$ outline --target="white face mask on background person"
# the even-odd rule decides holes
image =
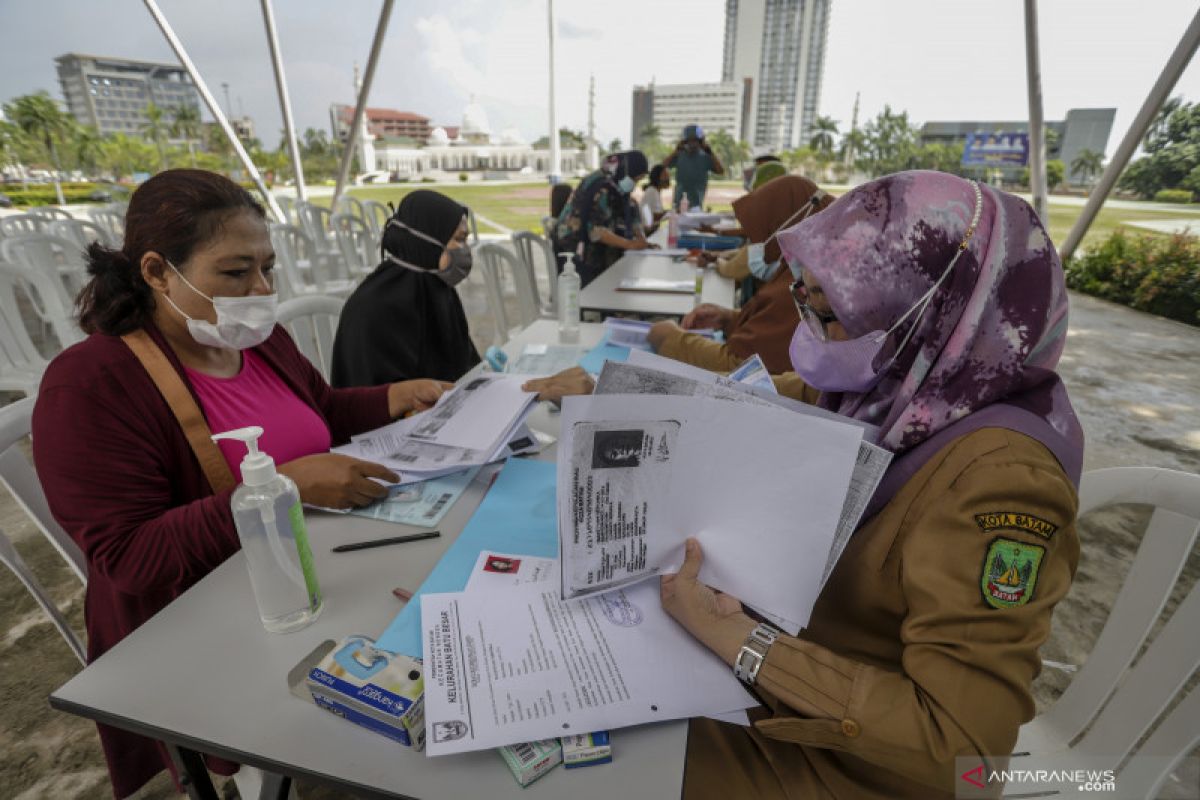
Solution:
[[[769,263],[765,261],[765,243],[749,244],[747,257],[749,272],[757,279],[763,282],[770,281],[778,271],[781,264],[781,259]]]
[[[170,261],[165,261],[189,289],[212,303],[217,315],[216,323],[195,319],[186,314],[165,294],[161,295],[185,320],[190,334],[197,343],[207,346],[233,350],[244,350],[262,344],[272,333],[277,321],[278,293],[237,297],[221,296],[209,297],[192,285]]]
[[[618,182],[618,188],[622,193],[627,195],[631,193],[635,187],[636,183],[630,176],[624,176]]]

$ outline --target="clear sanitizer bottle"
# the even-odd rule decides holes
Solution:
[[[581,286],[581,278],[576,270],[574,253],[561,253],[565,261],[563,271],[558,277],[557,285],[558,291],[559,339],[563,343],[575,343],[579,341],[581,316],[579,295]]]
[[[235,524],[245,555],[252,586],[263,625],[269,632],[284,633],[304,628],[318,617],[323,607],[298,489],[291,479],[277,472],[275,463],[270,456],[258,450],[258,439],[263,433],[262,427],[252,426],[213,435],[213,440],[232,439],[244,442],[249,452],[240,464],[243,483],[234,490],[231,503]]]

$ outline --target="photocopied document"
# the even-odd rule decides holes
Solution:
[[[598,378],[594,394],[649,394],[703,396],[738,403],[776,406],[801,414],[854,424],[858,423],[806,404],[751,385],[735,383],[728,378],[687,365],[677,375],[635,363],[628,363],[606,363]],[[857,528],[868,504],[892,459],[890,452],[863,439],[860,445],[838,526],[821,581],[822,585],[827,580],[850,537]],[[657,366],[665,360],[653,355],[653,361],[638,359],[640,363],[653,363]],[[864,431],[875,431],[874,426],[867,426]]]
[[[807,621],[819,590],[862,439],[860,427],[795,414],[773,406],[729,402],[709,397],[623,394],[565,398],[563,406],[558,468],[558,514],[563,598],[612,590],[679,567],[686,537],[696,536],[706,554],[700,580],[791,623],[784,629],[794,635]],[[736,502],[731,502],[730,476],[748,476],[736,484]]]
[[[544,376],[552,375],[577,365],[587,351],[584,347],[568,345],[554,345],[539,343],[526,345],[521,353],[507,368],[508,374]]]
[[[417,483],[393,487],[386,498],[369,506],[350,510],[350,514],[389,522],[428,527],[433,527],[437,525],[473,480],[480,467],[474,467],[463,471]]]
[[[486,373],[470,379],[442,395],[435,407],[413,417],[419,422],[406,432],[410,438],[431,444],[492,452],[513,424],[534,401],[535,395],[522,389],[523,380],[514,376]]]
[[[646,583],[583,599],[562,600],[555,586],[539,582],[516,585],[499,593],[472,591],[424,595],[420,612],[425,654],[425,692],[428,754],[432,756],[490,748],[539,739],[745,709],[758,704],[734,677],[730,668],[662,611],[657,583]]]

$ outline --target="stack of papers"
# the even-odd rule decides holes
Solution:
[[[469,380],[444,394],[432,409],[354,437],[349,444],[338,447],[333,451],[381,464],[401,474],[400,485],[449,474],[506,457],[518,448],[510,448],[509,442],[536,441],[523,424],[533,406],[535,395],[521,389],[524,378],[500,374],[483,374]]]
[[[696,289],[696,279],[690,279],[679,280],[649,277],[629,277],[621,280],[617,287],[617,291],[636,291],[670,293],[694,293]]]
[[[889,454],[863,440],[864,428],[825,413],[709,373],[707,382],[631,363],[606,363],[593,396],[564,401],[559,468],[559,521],[563,597],[578,597],[619,588],[679,567],[684,539],[696,535],[706,554],[701,580],[746,602],[794,636],[807,623],[813,604],[889,461]]]
[[[623,319],[614,317],[610,317],[604,320],[605,332],[605,341],[612,345],[633,348],[648,351],[652,349],[648,341],[648,334],[653,323],[647,321]],[[692,329],[687,332],[703,336],[707,338],[715,338],[717,332],[713,329]]]

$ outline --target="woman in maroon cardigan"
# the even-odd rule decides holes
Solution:
[[[235,387],[247,353],[253,353],[271,393],[240,399],[260,423],[282,418],[312,420],[311,430],[281,432],[294,443],[346,442],[349,437],[435,403],[446,385],[421,379],[371,388],[332,389],[299,351],[283,328],[273,325],[272,249],[262,207],[241,187],[216,174],[195,170],[170,170],[149,179],[131,197],[123,248],[111,251],[95,243],[88,249],[90,282],[79,297],[80,324],[90,337],[62,352],[47,368],[33,414],[32,437],[37,469],[54,516],[87,555],[89,574],[85,609],[89,660],[96,659],[240,548],[231,512],[229,489],[214,494],[179,424],[148,373],[120,336],[141,329],[147,333],[179,375],[208,419],[215,417],[195,385],[216,377]],[[397,479],[383,466],[329,453],[317,443],[306,454],[278,466],[297,483],[303,502],[328,507],[364,506],[387,491],[370,478]],[[100,735],[116,797],[130,795],[171,762],[160,743],[99,724]],[[237,324],[239,302],[268,309],[264,324]],[[236,766],[210,759],[213,770],[228,775]]]

